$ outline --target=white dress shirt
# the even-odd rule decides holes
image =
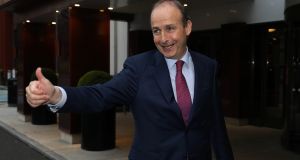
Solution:
[[[184,60],[184,64],[182,68],[182,72],[186,80],[187,85],[190,93],[192,102],[193,102],[194,94],[195,75],[194,70],[194,65],[190,54],[188,50],[188,48],[186,52],[184,55],[181,59],[183,62]],[[173,91],[175,98],[176,102],[177,100],[176,83],[175,79],[176,75],[176,65],[177,59],[171,59],[165,58],[166,60],[170,75],[171,82]]]
[[[62,106],[66,103],[67,97],[66,91],[61,87],[57,86],[54,87],[58,87],[61,92],[62,95],[60,101],[56,104],[48,104],[49,108],[52,112],[57,112],[61,107],[62,109]]]

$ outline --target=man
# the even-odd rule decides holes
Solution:
[[[42,74],[39,67],[36,72],[38,80],[30,83],[26,90],[27,101],[31,106],[35,107],[45,103],[50,104],[53,111],[65,112],[70,111],[77,112],[90,111],[101,111],[120,104],[126,104],[131,106],[131,110],[135,121],[135,128],[134,141],[129,155],[129,159],[134,160],[212,160],[212,155],[211,148],[213,148],[217,159],[232,160],[233,156],[227,135],[224,120],[217,95],[216,90],[216,62],[201,54],[189,51],[186,44],[187,38],[191,32],[192,28],[192,22],[187,16],[182,5],[177,0],[160,0],[154,6],[151,13],[151,25],[154,42],[158,50],[146,52],[139,55],[128,58],[124,64],[124,69],[110,81],[103,85],[98,85],[78,88],[53,86]]]

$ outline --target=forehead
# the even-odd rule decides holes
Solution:
[[[182,17],[181,13],[179,9],[173,5],[167,3],[163,3],[152,10],[151,17],[151,25],[152,27],[155,26],[171,24],[180,22],[182,18]]]

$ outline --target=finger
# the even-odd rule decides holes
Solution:
[[[52,83],[43,75],[42,70],[39,66],[36,71],[36,76],[38,80],[38,83],[36,83],[37,85],[36,87],[41,90],[44,94],[48,94],[48,95],[50,94],[53,87]]]
[[[28,104],[33,107],[36,107],[41,106],[41,105],[46,103],[46,101],[32,101],[28,99],[26,99]]]
[[[27,87],[26,88],[26,92],[29,94],[44,94],[44,91],[40,89],[39,84],[39,82],[37,81],[31,81]]]
[[[45,95],[30,94],[26,94],[26,98],[31,101],[33,102],[34,101],[48,101],[49,100],[49,96]]]
[[[36,76],[38,80],[38,81],[42,81],[42,80],[46,79],[43,74],[42,71],[41,67],[38,67],[36,70]]]
[[[26,94],[26,98],[32,101],[37,100],[42,100],[47,101],[49,100],[49,96],[46,94],[44,94],[42,90],[35,88],[37,87],[32,87],[36,84],[31,84],[25,88]]]
[[[26,94],[26,99],[29,104],[34,107],[39,106],[43,104],[44,104],[49,101],[49,97],[45,95],[40,95]]]
[[[26,99],[27,103],[31,106],[34,107],[38,107],[36,105],[32,104],[30,100]]]

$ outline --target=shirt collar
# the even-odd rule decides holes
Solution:
[[[184,63],[185,63],[188,68],[190,64],[190,60],[191,56],[189,51],[188,50],[187,48],[186,51],[184,55],[180,60],[184,61]],[[165,58],[166,62],[168,66],[169,71],[173,66],[174,66],[177,61],[177,59]]]

